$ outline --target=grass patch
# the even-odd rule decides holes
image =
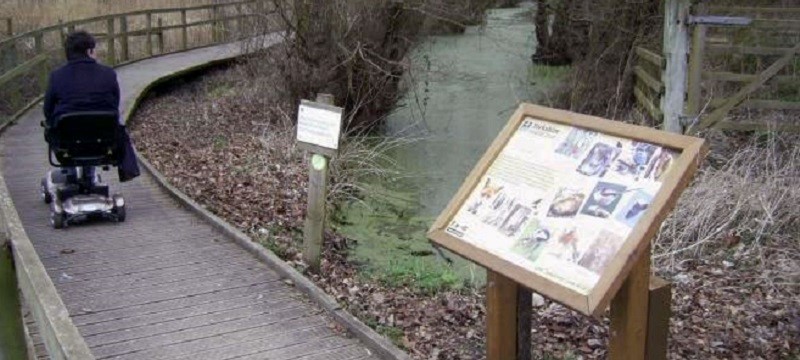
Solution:
[[[380,326],[375,327],[376,331],[382,335],[388,338],[397,346],[402,349],[407,350],[404,344],[403,340],[404,334],[403,330],[396,327],[386,326],[378,325]]]
[[[401,260],[390,260],[386,266],[380,269],[368,271],[363,275],[372,277],[389,287],[399,287],[408,286],[430,294],[442,290],[463,288],[464,284],[457,273],[447,266],[432,266],[429,262],[419,259],[403,259]]]

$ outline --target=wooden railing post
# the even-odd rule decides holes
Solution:
[[[18,66],[18,53],[16,41],[10,41],[7,46],[0,48],[0,55],[2,63],[0,69],[5,72],[10,71]],[[8,99],[12,109],[12,113],[18,109],[18,106],[21,101],[21,92],[19,86],[12,86],[9,90],[9,99]]]
[[[1,60],[0,67],[3,71],[9,71],[17,66],[17,55],[16,42],[12,41],[5,46],[0,49],[0,62]]]
[[[244,38],[244,22],[242,5],[241,4],[237,4],[235,8],[236,10],[236,31],[235,38],[236,40]]]
[[[187,50],[188,48],[188,37],[187,16],[187,12],[184,8],[184,10],[181,10],[181,21],[182,29],[181,27],[182,32],[181,37],[182,35],[181,42],[182,46],[182,50]]]
[[[126,15],[120,16],[120,35],[121,55],[122,61],[126,62],[130,60],[129,44],[128,33],[128,19]]]
[[[158,26],[157,39],[158,53],[163,55],[164,51],[164,46],[163,25],[163,19],[159,17],[157,22]]]
[[[149,58],[153,56],[152,28],[152,13],[148,12],[146,15],[146,52]]]
[[[10,18],[10,17],[6,19],[6,34],[8,37],[12,37],[14,35],[13,18]]]
[[[106,40],[107,44],[107,49],[106,60],[108,65],[112,66],[116,65],[116,59],[115,36],[115,19],[116,18],[112,17],[107,20],[107,36]]]
[[[46,59],[42,64],[39,69],[38,79],[39,83],[39,87],[42,92],[46,91],[49,74],[49,65]],[[37,56],[45,53],[44,52],[43,33],[39,32],[34,36],[34,45]]]
[[[59,44],[63,49],[63,46],[66,40],[66,34],[64,26],[63,28],[63,23],[61,19],[58,20],[59,28],[60,44]],[[61,53],[63,54],[63,50]]]
[[[220,34],[219,11],[219,7],[217,6],[213,6],[212,9],[212,42],[216,43],[220,42]]]

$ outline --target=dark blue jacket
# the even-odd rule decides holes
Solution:
[[[52,125],[54,120],[63,114],[81,111],[119,111],[120,91],[115,71],[111,68],[97,63],[94,59],[86,57],[72,60],[65,65],[50,74],[49,84],[44,103],[44,114],[48,125]]]

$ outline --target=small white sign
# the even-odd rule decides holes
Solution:
[[[341,130],[342,118],[343,109],[333,106],[303,100],[300,105],[298,113],[297,141],[311,144],[330,149],[338,149]]]

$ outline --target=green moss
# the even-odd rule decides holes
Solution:
[[[340,233],[357,243],[350,255],[351,260],[362,265],[362,276],[373,278],[389,286],[398,287],[407,286],[423,292],[433,292],[445,289],[459,289],[465,286],[480,286],[484,281],[483,270],[476,265],[445,250],[434,247],[427,239],[426,233],[435,218],[414,216],[418,211],[419,204],[412,200],[414,191],[402,192],[372,185],[367,190],[363,201],[346,204],[336,215],[334,227]]]
[[[225,83],[221,83],[209,90],[207,94],[210,99],[218,99],[231,96],[235,96],[237,93],[236,88],[231,84]]]
[[[406,349],[405,345],[403,342],[403,338],[404,334],[403,330],[395,327],[384,326],[380,326],[375,327],[377,332],[385,336],[391,340],[395,345],[402,349]]]

